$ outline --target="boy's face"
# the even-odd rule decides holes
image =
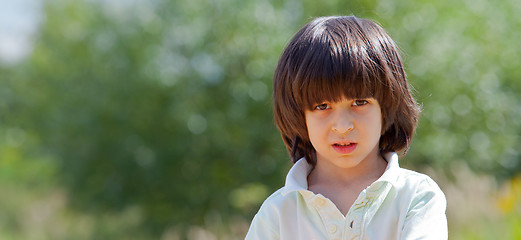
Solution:
[[[317,159],[317,164],[326,164],[335,166],[341,168],[356,168],[361,162],[366,160],[371,161],[378,159],[379,143],[382,130],[382,118],[380,106],[377,100],[373,98],[363,99],[348,99],[344,98],[338,102],[325,102],[315,106],[313,110],[306,110],[305,115],[306,123],[309,136],[311,142],[316,151]]]

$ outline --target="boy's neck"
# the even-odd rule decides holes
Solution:
[[[341,185],[339,186],[356,184],[358,182],[364,182],[368,179],[374,179],[373,182],[379,178],[385,171],[387,164],[386,160],[379,154],[369,159],[365,159],[355,166],[351,168],[340,168],[325,161],[324,162],[318,161],[315,167],[309,175],[308,178],[308,184],[314,184]]]
[[[324,160],[325,165],[318,160],[316,166],[308,176],[308,189],[316,194],[321,194],[331,200],[342,214],[346,215],[348,211],[360,193],[380,177],[386,169],[387,163],[383,157],[379,154],[373,159],[365,159],[358,166],[351,168],[340,168],[336,166],[328,164]]]

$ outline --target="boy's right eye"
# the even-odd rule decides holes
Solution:
[[[316,105],[314,108],[314,110],[325,110],[331,108],[329,105],[330,104],[324,103],[322,104]]]

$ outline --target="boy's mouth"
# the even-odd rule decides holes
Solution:
[[[336,144],[332,144],[339,147],[344,147],[349,146],[354,144],[356,143],[344,143],[342,144],[338,143],[334,143]]]
[[[336,143],[332,145],[332,148],[337,152],[341,154],[349,154],[353,152],[356,148],[357,147],[357,143],[356,143],[350,142],[352,143]]]

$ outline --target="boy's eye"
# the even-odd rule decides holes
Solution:
[[[330,108],[330,106],[328,104],[324,103],[322,104],[320,104],[314,107],[314,110],[325,110]]]
[[[354,100],[353,105],[354,106],[362,106],[368,104],[368,101],[366,100]]]

